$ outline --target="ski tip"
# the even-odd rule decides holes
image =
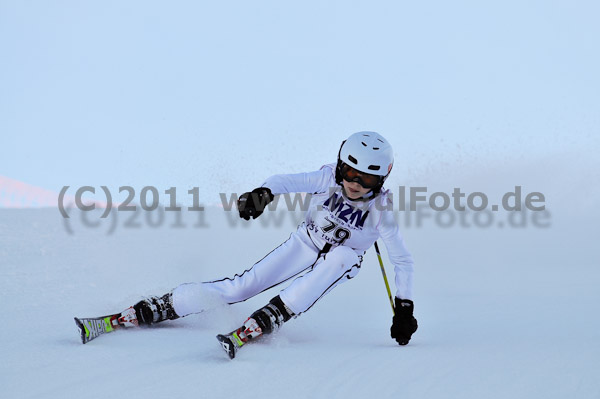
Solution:
[[[82,344],[86,344],[87,342],[85,331],[85,328],[82,322],[76,317],[75,316],[74,320],[78,329],[78,330]]]
[[[228,355],[230,359],[234,359],[236,354],[235,351],[235,346],[233,343],[227,336],[220,334],[216,336],[217,339],[220,343],[222,348]]]

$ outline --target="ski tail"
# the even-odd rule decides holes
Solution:
[[[228,334],[221,334],[217,335],[217,339],[220,343],[222,348],[228,355],[230,359],[234,359],[238,350],[248,342],[262,335],[262,329],[254,318],[250,317],[246,321],[241,327]]]
[[[235,357],[237,348],[233,341],[231,340],[229,335],[225,335],[219,334],[218,336],[217,334],[217,339],[220,343],[223,349],[228,355],[230,359],[234,359]]]

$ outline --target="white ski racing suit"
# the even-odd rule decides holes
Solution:
[[[354,277],[359,272],[363,255],[380,236],[385,244],[395,272],[396,296],[402,299],[412,299],[413,260],[405,246],[392,212],[389,191],[382,188],[380,194],[369,200],[349,200],[335,180],[335,164],[327,164],[317,171],[308,173],[275,175],[267,179],[262,186],[269,188],[274,195],[292,193],[307,193],[312,195],[305,220],[288,239],[240,275],[210,282],[182,284],[173,290],[173,307],[179,316],[202,312],[206,306],[200,299],[203,291],[218,295],[220,299],[230,304],[243,301],[277,285],[292,279],[291,284],[282,290],[279,295],[285,305],[297,315],[307,311],[322,297],[338,285]]]

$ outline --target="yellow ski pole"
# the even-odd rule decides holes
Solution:
[[[395,309],[390,288],[386,274],[381,255],[379,249],[377,241],[376,240],[374,244],[380,266],[382,274],[385,284],[387,291],[388,296],[392,309],[394,316],[395,314]]]

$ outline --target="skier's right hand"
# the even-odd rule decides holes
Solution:
[[[240,196],[237,202],[240,217],[248,221],[251,217],[255,219],[262,214],[266,205],[273,200],[274,196],[269,188],[265,187],[259,187],[250,192],[245,193]]]

